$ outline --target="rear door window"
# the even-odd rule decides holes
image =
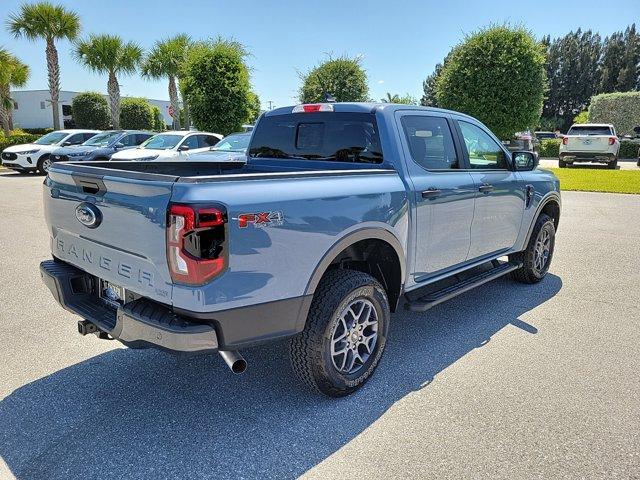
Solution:
[[[318,112],[268,116],[262,117],[255,130],[249,150],[249,157],[262,158],[294,159],[361,163],[382,163],[383,159],[378,130],[374,114],[337,112]]]
[[[459,164],[454,145],[452,134],[446,119],[441,117],[418,115],[404,115],[401,121],[411,155],[414,161],[427,170],[442,170],[459,169]]]

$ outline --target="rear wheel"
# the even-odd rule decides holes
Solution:
[[[525,251],[509,256],[511,261],[522,262],[522,267],[512,273],[512,278],[521,283],[536,283],[543,279],[547,273],[553,256],[555,243],[555,225],[553,219],[549,216],[543,213],[537,219],[530,239]]]
[[[566,162],[564,160],[560,159],[559,160],[558,162],[559,168],[565,168],[566,166]]]
[[[617,165],[617,163],[618,159],[616,157],[614,160],[609,163],[608,163],[607,167],[610,169],[616,169]]]
[[[390,316],[389,306],[386,293],[378,281],[366,273],[349,270],[334,270],[328,272],[320,283],[315,293],[304,330],[290,340],[290,353],[293,369],[301,380],[315,390],[332,397],[338,397],[350,394],[362,386],[372,374],[376,368],[385,348]]]

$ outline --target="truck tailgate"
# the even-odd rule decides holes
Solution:
[[[166,175],[163,179],[148,179],[141,175],[136,178],[86,173],[81,173],[58,169],[54,165],[44,183],[44,200],[45,216],[51,236],[53,255],[98,277],[137,293],[164,303],[171,303],[172,285],[166,258],[166,240],[165,233],[167,209],[175,178]],[[91,225],[94,213],[97,218],[96,225]]]

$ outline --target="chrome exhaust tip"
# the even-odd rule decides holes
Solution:
[[[227,365],[234,374],[242,374],[246,370],[247,366],[247,362],[238,351],[233,351],[219,350],[218,352]]]

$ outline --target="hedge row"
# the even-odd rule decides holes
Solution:
[[[588,114],[590,123],[610,123],[614,125],[619,135],[633,135],[633,128],[640,125],[640,92],[633,92],[621,92],[603,94],[597,95],[591,98]]]
[[[13,135],[6,137],[0,137],[0,152],[10,146],[15,145],[30,143],[36,140],[43,135],[31,134],[25,134],[23,135]]]
[[[638,155],[640,147],[640,140],[632,140],[626,139],[621,141],[621,144],[619,154],[620,159],[638,158]],[[540,157],[544,157],[557,158],[559,155],[559,151],[560,139],[550,139],[540,141],[539,153]]]

